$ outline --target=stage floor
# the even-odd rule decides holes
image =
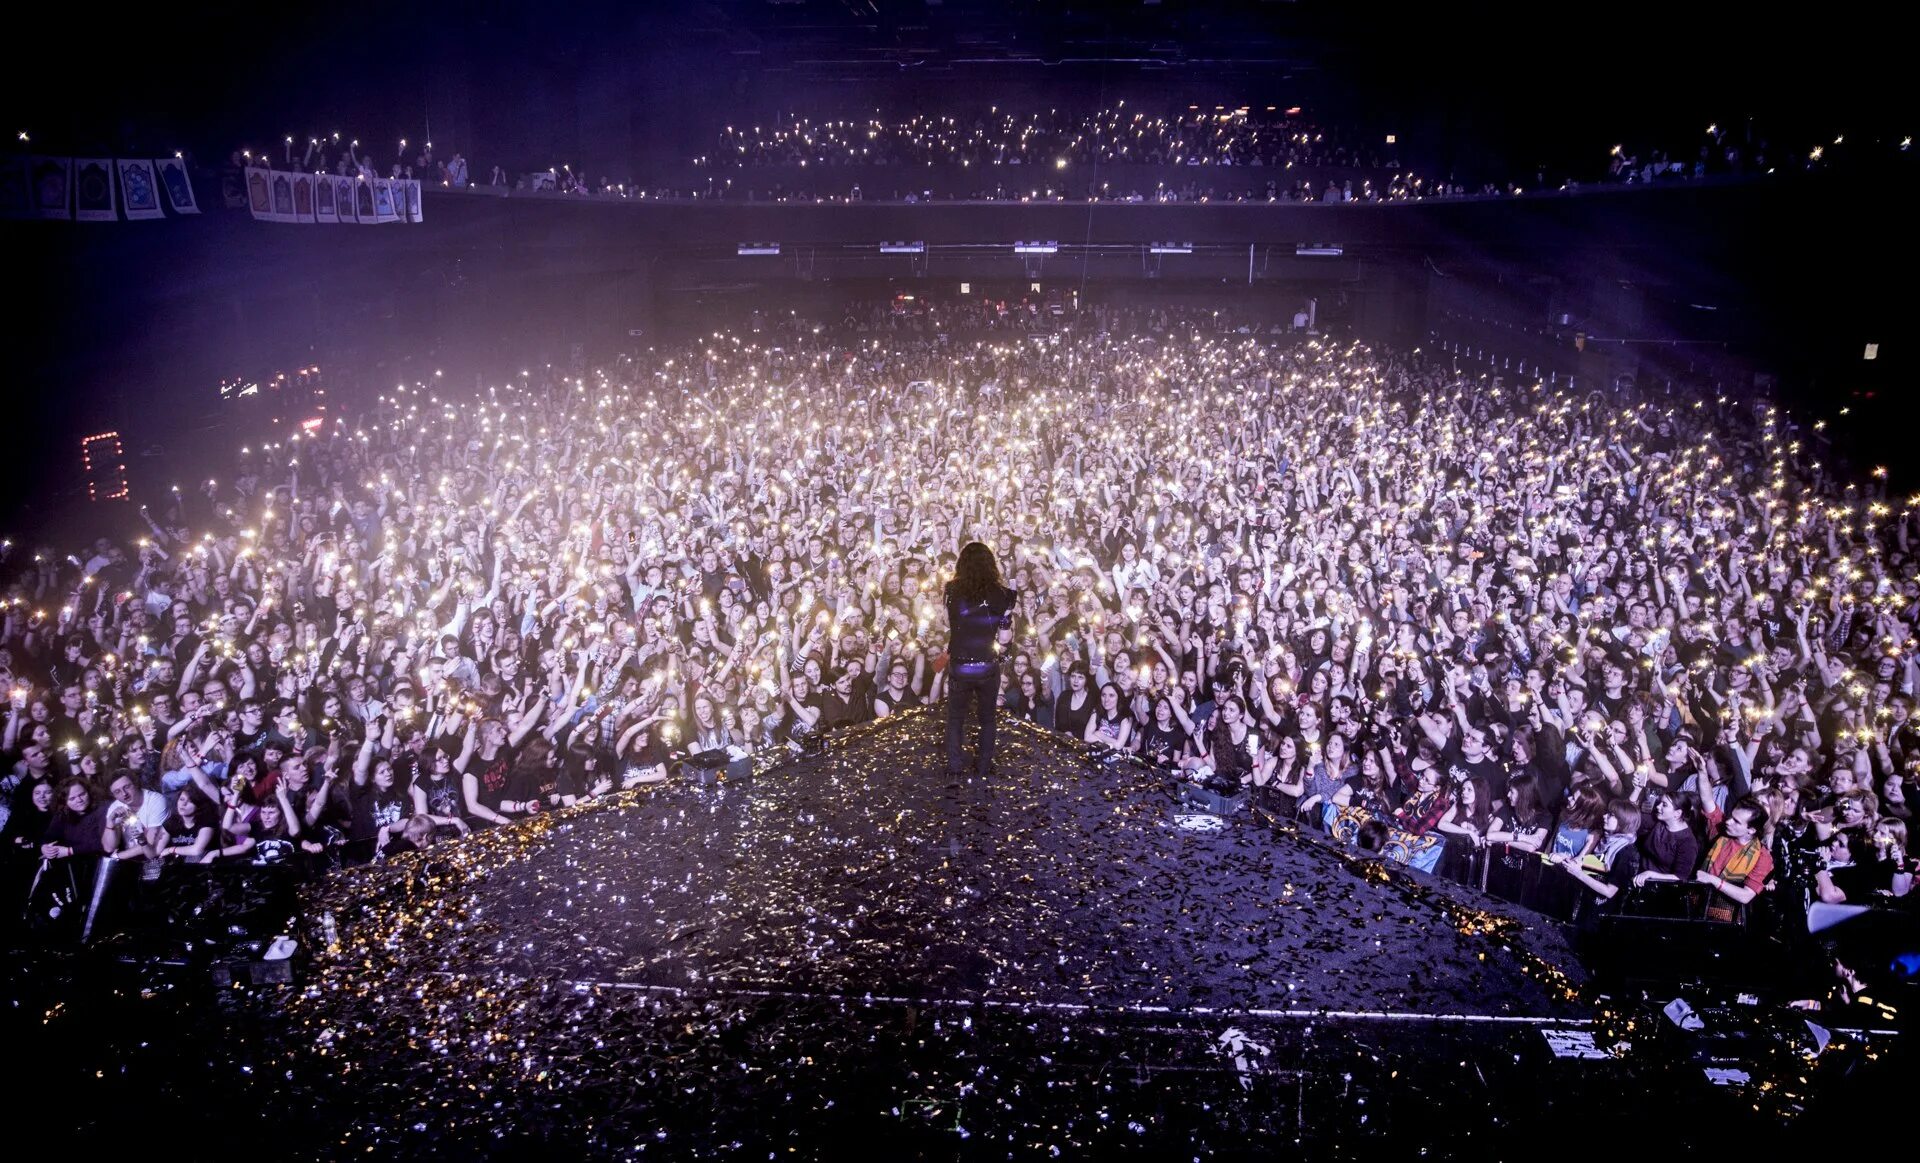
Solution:
[[[318,909],[333,912],[351,963],[369,952],[401,953],[409,964],[709,995],[736,993],[937,1002],[1063,1011],[1452,1014],[1545,1017],[1568,1013],[1564,974],[1575,962],[1557,926],[1463,888],[1354,861],[1318,841],[1200,813],[1178,802],[1161,777],[1133,765],[1105,766],[1050,734],[1019,724],[1008,735],[993,777],[951,785],[942,769],[939,719],[924,712],[869,726],[743,784],[670,783],[615,805],[484,837],[451,860],[447,876],[410,888],[405,872],[348,877]]]
[[[1669,1076],[1665,1060],[1567,1052],[1600,1030],[1572,996],[1576,963],[1558,926],[1454,885],[1369,863],[1247,817],[1223,822],[1191,811],[1154,776],[1023,725],[1009,729],[995,776],[951,786],[942,771],[939,718],[922,712],[844,733],[824,750],[733,783],[674,782],[327,881],[306,902],[303,936],[313,957],[294,987],[235,992],[208,1006],[172,990],[117,990],[110,1005],[46,1024],[93,1027],[120,1056],[119,1076],[92,1084],[147,1102],[194,1110],[209,1092],[260,1106],[258,1130],[294,1141],[313,1157],[806,1158],[854,1149],[874,1158],[1143,1157],[1482,1158],[1531,1148],[1602,1118],[1735,1112],[1692,1069]],[[58,1057],[73,1078],[89,1063],[84,1040]],[[111,1142],[112,1119],[83,1124]]]
[[[948,782],[937,716],[922,712],[841,734],[826,749],[732,784],[676,783],[441,852],[429,876],[402,867],[343,878],[309,908],[310,922],[330,916],[339,951],[319,956],[299,1017],[342,1057],[374,1053],[413,1079],[416,1110],[475,1091],[501,1097],[504,1106],[456,1116],[519,1125],[530,1093],[554,1096],[596,1141],[615,1124],[711,1144],[769,1113],[750,1093],[763,1085],[786,1095],[772,1140],[830,1121],[836,1109],[977,1110],[976,1135],[1089,1146],[1113,1126],[1111,1071],[1142,1081],[1171,1071],[1221,1103],[1249,1103],[1255,1079],[1307,1078],[1306,1058],[1334,1021],[1401,1043],[1413,1057],[1438,1025],[1485,1027],[1478,1040],[1583,1016],[1570,999],[1574,959],[1555,925],[1516,915],[1474,892],[1370,864],[1243,817],[1225,822],[1187,808],[1158,776],[1131,765],[1101,765],[1084,749],[1025,725],[1005,731],[996,773],[984,781]],[[1165,1119],[1137,1113],[1141,1136]]]

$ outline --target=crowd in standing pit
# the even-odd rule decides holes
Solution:
[[[236,467],[153,505],[137,538],[8,550],[0,679],[12,692],[0,751],[11,901],[46,867],[79,861],[332,863],[375,858],[668,777],[681,765],[725,767],[829,729],[942,699],[942,576],[966,539],[987,540],[1020,597],[1005,648],[1004,713],[1140,759],[1422,867],[1454,872],[1493,847],[1560,863],[1583,916],[1653,882],[1684,881],[1726,913],[1895,905],[1909,884],[1908,807],[1916,758],[1914,501],[1832,474],[1811,432],[1761,404],[1685,396],[1636,398],[1461,376],[1421,357],[1231,332],[1206,312],[1113,310],[992,336],[862,335],[830,325],[759,337],[719,333],[579,379],[522,380],[463,400],[403,389],[319,436],[250,450]]]

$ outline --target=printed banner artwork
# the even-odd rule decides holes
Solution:
[[[161,188],[166,194],[168,205],[175,214],[199,214],[189,175],[183,161],[178,158],[155,159],[153,166],[158,175]]]
[[[126,216],[130,220],[160,219],[164,217],[158,183],[153,163],[146,159],[117,159],[115,163],[119,175],[122,200]]]
[[[112,163],[110,159],[80,158],[75,160],[74,184],[76,217],[79,221],[112,222],[118,219]]]
[[[247,209],[249,205],[246,176],[244,169],[226,165],[219,172],[219,194],[221,203],[228,209]]]
[[[303,223],[313,223],[317,221],[314,203],[314,179],[312,175],[304,174],[296,174],[293,180],[293,201],[296,220]]]
[[[259,221],[289,223],[379,223],[422,221],[422,182],[411,179],[387,179],[295,173],[256,167],[245,170],[247,205],[252,217]],[[167,173],[162,169],[158,179],[165,188]]]
[[[32,217],[29,195],[28,164],[26,158],[0,158],[0,218],[18,219]]]
[[[339,219],[335,209],[336,186],[332,178],[323,174],[317,176],[314,183],[314,195],[315,221],[321,223],[337,223]]]
[[[270,187],[272,198],[272,220],[279,222],[298,222],[294,204],[294,175],[288,173],[273,171],[270,175]]]
[[[269,171],[263,168],[250,167],[245,170],[245,187],[248,209],[254,219],[264,221],[274,221],[270,187],[271,177]]]
[[[387,223],[398,221],[399,215],[396,207],[393,187],[394,183],[386,179],[376,179],[372,182],[375,207],[375,217],[378,222]]]
[[[45,219],[71,219],[71,159],[37,156],[29,162],[33,212],[37,217]]]

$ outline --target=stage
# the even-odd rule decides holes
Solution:
[[[1225,822],[1186,807],[1158,776],[1133,764],[1100,764],[1087,750],[1030,727],[1009,728],[994,777],[951,784],[942,771],[939,718],[922,712],[843,733],[824,749],[736,783],[679,782],[437,853],[428,873],[400,867],[343,878],[308,908],[308,939],[338,951],[319,954],[297,1013],[331,1054],[349,1061],[376,1054],[414,1113],[359,1132],[377,1150],[409,1126],[511,1134],[548,1117],[601,1146],[663,1134],[685,1146],[822,1134],[936,1133],[943,1122],[1010,1145],[1164,1142],[1172,1108],[1182,1141],[1224,1125],[1203,1115],[1210,1103],[1245,1128],[1282,1125],[1254,1096],[1273,1087],[1353,1089],[1321,1071],[1329,1046],[1397,1042],[1411,1061],[1443,1025],[1477,1040],[1585,1016],[1571,1000],[1573,958],[1556,928],[1502,916],[1490,900],[1374,865],[1243,818]],[[475,1092],[499,1102],[463,1109],[457,1096]],[[1329,1022],[1368,1032],[1329,1035]]]
[[[1161,1156],[1464,1157],[1528,1144],[1613,1112],[1697,1118],[1702,1100],[1731,1111],[1697,1075],[1669,1078],[1660,1057],[1607,1052],[1620,1036],[1651,1046],[1658,1030],[1627,1034],[1575,999],[1580,974],[1560,927],[1451,884],[1366,861],[1246,815],[1225,821],[1189,809],[1159,776],[1023,725],[1009,726],[995,776],[951,785],[943,772],[939,718],[922,711],[832,736],[823,750],[731,782],[682,779],[326,880],[305,900],[301,935],[310,953],[294,986],[229,992],[176,1035],[196,1069],[179,1078],[143,1037],[121,1086],[193,1102],[194,1086],[260,1096],[263,1123],[326,1157],[808,1157],[853,1147],[884,1158]]]

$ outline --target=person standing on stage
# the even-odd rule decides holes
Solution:
[[[948,775],[964,774],[961,728],[969,699],[977,704],[980,729],[975,770],[981,777],[989,773],[994,749],[999,686],[1001,678],[998,632],[1010,625],[1015,595],[1005,584],[991,547],[977,541],[967,544],[959,555],[953,579],[945,586],[944,596],[950,631],[946,745]]]

